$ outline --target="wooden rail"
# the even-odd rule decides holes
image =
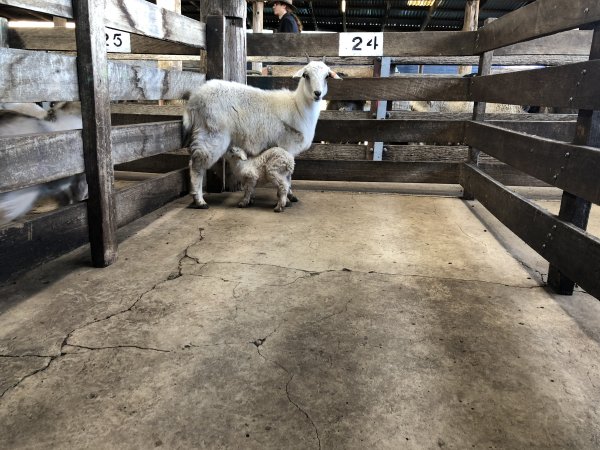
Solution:
[[[55,101],[72,101],[79,100],[78,83],[76,68],[76,57],[43,52],[0,48],[0,66],[5,69],[0,71],[0,97],[7,102],[36,102],[51,99]],[[108,62],[108,69],[111,100],[141,100],[180,99],[188,94],[191,88],[203,84],[205,80],[204,74],[153,69],[113,62]],[[42,66],[46,71],[39,71]]]
[[[475,166],[464,163],[462,167],[462,184],[495,216],[505,225],[545,259],[557,267],[569,277],[574,280],[591,295],[600,299],[600,240],[592,235],[567,222],[561,220],[522,196],[513,192]]]
[[[188,45],[198,48],[205,48],[205,24],[159,7],[144,0],[106,0],[105,25],[112,28],[159,39],[163,39]],[[0,0],[0,5],[4,4],[66,18],[74,18],[71,0]]]

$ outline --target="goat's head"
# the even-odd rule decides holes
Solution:
[[[337,74],[330,69],[327,65],[322,62],[316,61],[312,61],[300,70],[294,75],[294,78],[298,78],[302,77],[301,84],[307,98],[312,98],[315,102],[320,100],[327,94],[327,78],[341,79]]]
[[[230,160],[234,160],[236,159],[244,161],[247,160],[247,155],[245,151],[241,148],[240,147],[232,146],[227,151],[225,155],[226,159]]]

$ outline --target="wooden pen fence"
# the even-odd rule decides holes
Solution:
[[[543,0],[514,11],[476,31],[454,32],[384,33],[384,56],[390,64],[477,64],[480,71],[476,77],[401,75],[374,77],[363,69],[348,68],[356,77],[330,81],[327,100],[365,100],[375,102],[371,112],[322,112],[313,147],[298,159],[295,179],[462,184],[466,198],[476,198],[523,240],[552,264],[548,283],[564,294],[572,290],[573,281],[600,299],[600,240],[585,231],[590,205],[600,201],[600,128],[599,124],[600,80],[600,4],[595,0]],[[338,57],[338,34],[251,34],[244,38],[245,1],[215,0],[203,23],[164,11],[143,0],[122,2],[107,0],[106,11],[97,12],[100,0],[81,1],[93,11],[73,13],[70,0],[52,1],[0,0],[0,4],[21,6],[64,17],[75,17],[78,35],[54,40],[49,35],[38,39],[17,31],[19,48],[0,49],[2,101],[78,100],[83,92],[95,101],[83,102],[84,130],[43,137],[0,138],[0,167],[10,167],[10,178],[1,177],[0,191],[10,190],[84,171],[90,183],[89,228],[94,264],[109,264],[116,254],[115,229],[185,190],[185,168],[133,187],[131,196],[121,191],[114,197],[110,186],[112,165],[126,162],[128,169],[146,170],[183,167],[186,158],[166,154],[180,147],[180,121],[112,126],[106,122],[110,100],[138,100],[181,99],[192,86],[214,77],[244,81],[246,59],[281,63],[273,73],[283,73],[285,63],[306,57],[325,57],[331,66],[360,66],[371,61]],[[137,34],[132,41],[132,53],[195,55],[207,49],[206,71],[182,72],[140,69],[107,60],[106,54],[95,48],[102,24]],[[475,102],[473,114],[450,114],[391,111],[383,115],[376,103],[414,100]],[[520,184],[549,185],[565,190],[559,216],[553,215],[505,187]],[[180,106],[113,105],[113,121],[142,122],[181,113]],[[578,114],[484,114],[485,102],[569,108]],[[75,206],[38,221],[75,227],[79,244],[85,241],[85,207]],[[24,230],[0,230],[3,247],[26,247],[29,253],[39,252]],[[248,76],[248,83],[262,88],[295,87],[296,81],[286,76]],[[547,67],[492,75],[492,65],[542,65]],[[74,51],[73,41],[77,42],[78,67],[74,56],[38,52],[61,42],[61,50]],[[106,64],[110,89],[102,81],[102,64]],[[371,72],[380,75],[382,61],[376,61]],[[50,75],[39,68],[57,69]],[[369,145],[346,144],[368,140]],[[106,129],[112,148],[106,146]],[[137,24],[141,16],[149,23]]]

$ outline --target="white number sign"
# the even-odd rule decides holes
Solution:
[[[369,33],[367,32],[361,32],[357,33],[339,33],[339,56],[383,56],[383,32],[377,32]]]
[[[113,30],[105,27],[106,48],[107,52],[118,52],[129,53],[131,52],[130,35],[129,33],[117,30]]]

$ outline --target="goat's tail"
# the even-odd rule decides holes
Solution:
[[[197,110],[193,109],[186,108],[183,115],[182,136],[182,147],[185,148],[190,146],[192,139],[194,125],[197,119]]]

